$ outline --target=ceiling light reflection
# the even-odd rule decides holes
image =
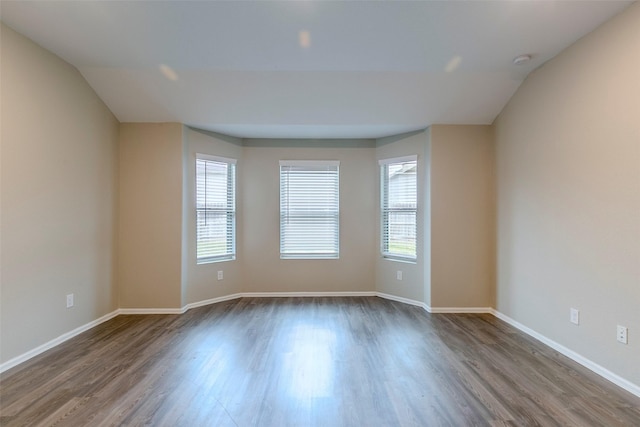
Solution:
[[[306,30],[303,30],[299,32],[299,45],[303,48],[309,48],[311,43],[310,36],[310,32]]]
[[[159,69],[164,76],[169,80],[173,81],[177,81],[179,78],[177,74],[172,68],[165,64],[160,64]]]
[[[445,68],[446,73],[451,73],[456,70],[459,66],[462,60],[461,56],[455,56],[448,62]]]
[[[335,362],[332,353],[336,344],[336,334],[329,329],[317,328],[311,326],[302,325],[297,327],[292,331],[294,345],[290,354],[288,354],[284,361],[289,380],[289,392],[292,397],[301,400],[311,399],[321,397],[328,397],[332,395],[335,378]]]

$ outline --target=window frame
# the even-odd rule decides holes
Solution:
[[[339,259],[340,255],[340,161],[328,160],[281,160],[279,163],[279,190],[280,194],[279,201],[280,243],[280,259],[330,260],[335,259]],[[309,217],[308,212],[301,210],[292,212],[290,209],[284,210],[284,203],[285,199],[283,193],[285,186],[283,182],[283,169],[288,167],[329,168],[335,167],[335,194],[333,195],[335,203],[330,207],[334,210],[323,215],[317,215],[318,218],[334,218],[334,230],[332,234],[334,241],[333,251],[329,252],[322,252],[306,251],[292,252],[291,249],[287,249],[285,221],[291,218]]]
[[[236,260],[236,217],[237,181],[237,160],[235,159],[199,153],[196,153],[196,158],[194,163],[195,169],[194,207],[195,221],[195,251],[196,264],[199,265],[232,260]],[[227,180],[225,197],[227,204],[225,208],[216,208],[198,207],[199,186],[198,165],[200,161],[222,164],[226,165],[227,171]],[[226,251],[222,254],[199,257],[199,247],[202,240],[200,236],[200,228],[198,224],[198,220],[200,212],[211,213],[225,214],[226,218],[226,225],[225,229],[226,233],[225,242]]]
[[[383,258],[391,260],[415,263],[417,262],[418,248],[418,235],[417,231],[418,225],[418,158],[416,154],[408,156],[384,159],[379,160],[380,174],[380,251]],[[389,196],[390,196],[389,187],[388,168],[392,165],[406,164],[404,163],[415,163],[416,176],[415,180],[415,207],[404,207],[392,208],[388,206]],[[391,213],[413,213],[415,219],[413,225],[413,240],[414,251],[412,255],[395,252],[390,252],[389,247],[391,242],[389,228],[390,228],[389,217]]]

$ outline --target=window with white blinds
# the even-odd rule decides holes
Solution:
[[[236,190],[235,167],[236,160],[197,154],[196,159],[196,226],[197,264],[235,259],[235,194]]]
[[[384,257],[403,260],[415,260],[417,256],[416,251],[417,205],[417,156],[409,156],[409,157],[381,160],[381,250]]]
[[[280,248],[281,258],[316,259],[334,259],[339,257],[339,161],[280,161]]]

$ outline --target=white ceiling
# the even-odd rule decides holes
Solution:
[[[242,1],[1,1],[0,15],[3,22],[74,65],[121,122],[155,122],[174,121],[235,136],[255,138],[373,138],[415,130],[434,124],[491,124],[528,73],[632,3],[628,1],[518,1]],[[514,56],[531,53],[533,59],[525,65],[512,65]]]

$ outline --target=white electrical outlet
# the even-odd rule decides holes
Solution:
[[[74,295],[73,293],[71,294],[66,295],[66,308],[70,308],[74,306]]]
[[[217,280],[223,280],[223,271],[218,271],[217,274]]]
[[[628,328],[624,326],[618,325],[617,326],[617,341],[622,343],[624,344],[628,344],[628,338],[627,336]]]
[[[577,325],[579,324],[579,310],[575,309],[576,308],[571,308],[570,311],[570,319],[571,323],[573,323]]]
[[[401,281],[402,279],[403,281],[403,274],[402,270],[398,270],[396,276],[397,280]]]

